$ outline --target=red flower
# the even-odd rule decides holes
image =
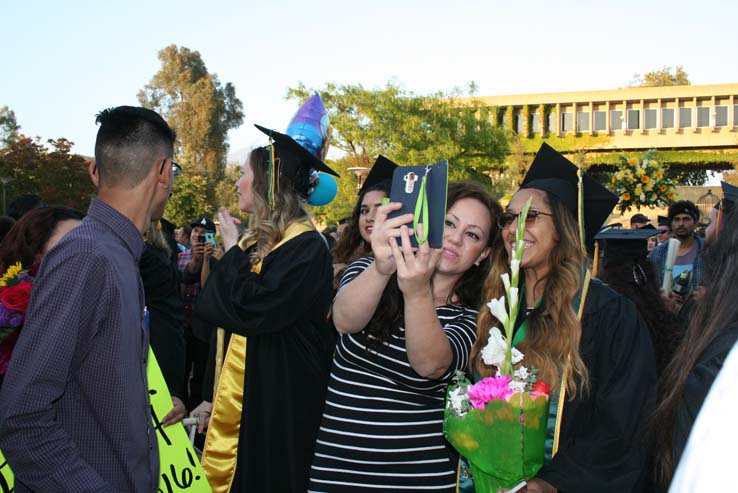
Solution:
[[[0,293],[0,302],[4,305],[6,309],[17,312],[22,313],[26,312],[32,288],[32,284],[28,282],[22,282],[16,285],[4,288]]]
[[[550,395],[551,387],[550,385],[540,380],[538,381],[532,385],[531,390],[533,392],[538,392],[544,394],[548,397]]]

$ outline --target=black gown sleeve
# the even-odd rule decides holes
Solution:
[[[631,302],[598,282],[592,282],[582,323],[581,355],[589,371],[590,391],[588,395],[580,395],[565,404],[559,451],[549,464],[543,466],[537,475],[564,493],[618,493],[644,491],[647,474],[648,443],[644,438],[648,418],[654,409],[656,390],[656,374],[655,357],[648,329]]]
[[[260,274],[252,273],[247,253],[235,246],[228,251],[208,278],[206,285],[198,297],[195,307],[196,315],[211,324],[240,335],[248,336],[280,332],[294,325],[298,317],[305,312],[314,299],[311,293],[315,279],[319,279],[326,268],[323,261],[330,258],[326,255],[326,245],[316,232],[306,232],[290,240],[269,254],[264,260]]]

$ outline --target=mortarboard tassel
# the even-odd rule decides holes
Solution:
[[[584,218],[584,213],[583,209],[584,205],[583,190],[583,174],[581,166],[577,166],[577,170],[578,184],[577,188],[578,190],[578,219],[579,229],[580,243],[582,250],[586,252]]]

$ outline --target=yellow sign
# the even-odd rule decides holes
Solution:
[[[14,476],[11,469],[1,451],[0,452],[0,493],[10,493],[14,491]]]
[[[210,493],[211,489],[195,452],[183,426],[178,423],[168,427],[161,426],[160,419],[167,415],[172,408],[172,400],[155,357],[150,348],[147,372],[153,424],[157,434],[160,464],[160,474],[158,492],[163,493],[185,492],[192,493]],[[0,493],[10,493],[14,491],[14,477],[9,465],[0,450]]]

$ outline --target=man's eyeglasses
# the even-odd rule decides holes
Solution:
[[[508,226],[519,217],[520,213],[514,213],[506,212],[497,217],[497,223],[499,228],[502,229],[506,228]],[[525,220],[526,225],[530,225],[536,222],[539,215],[551,216],[553,214],[537,210],[529,210]]]
[[[169,158],[165,158],[162,163],[160,170],[160,174],[163,173],[165,164],[167,159],[170,159],[171,163],[172,173],[175,178],[181,176],[182,170],[181,166],[179,165],[174,161]]]

